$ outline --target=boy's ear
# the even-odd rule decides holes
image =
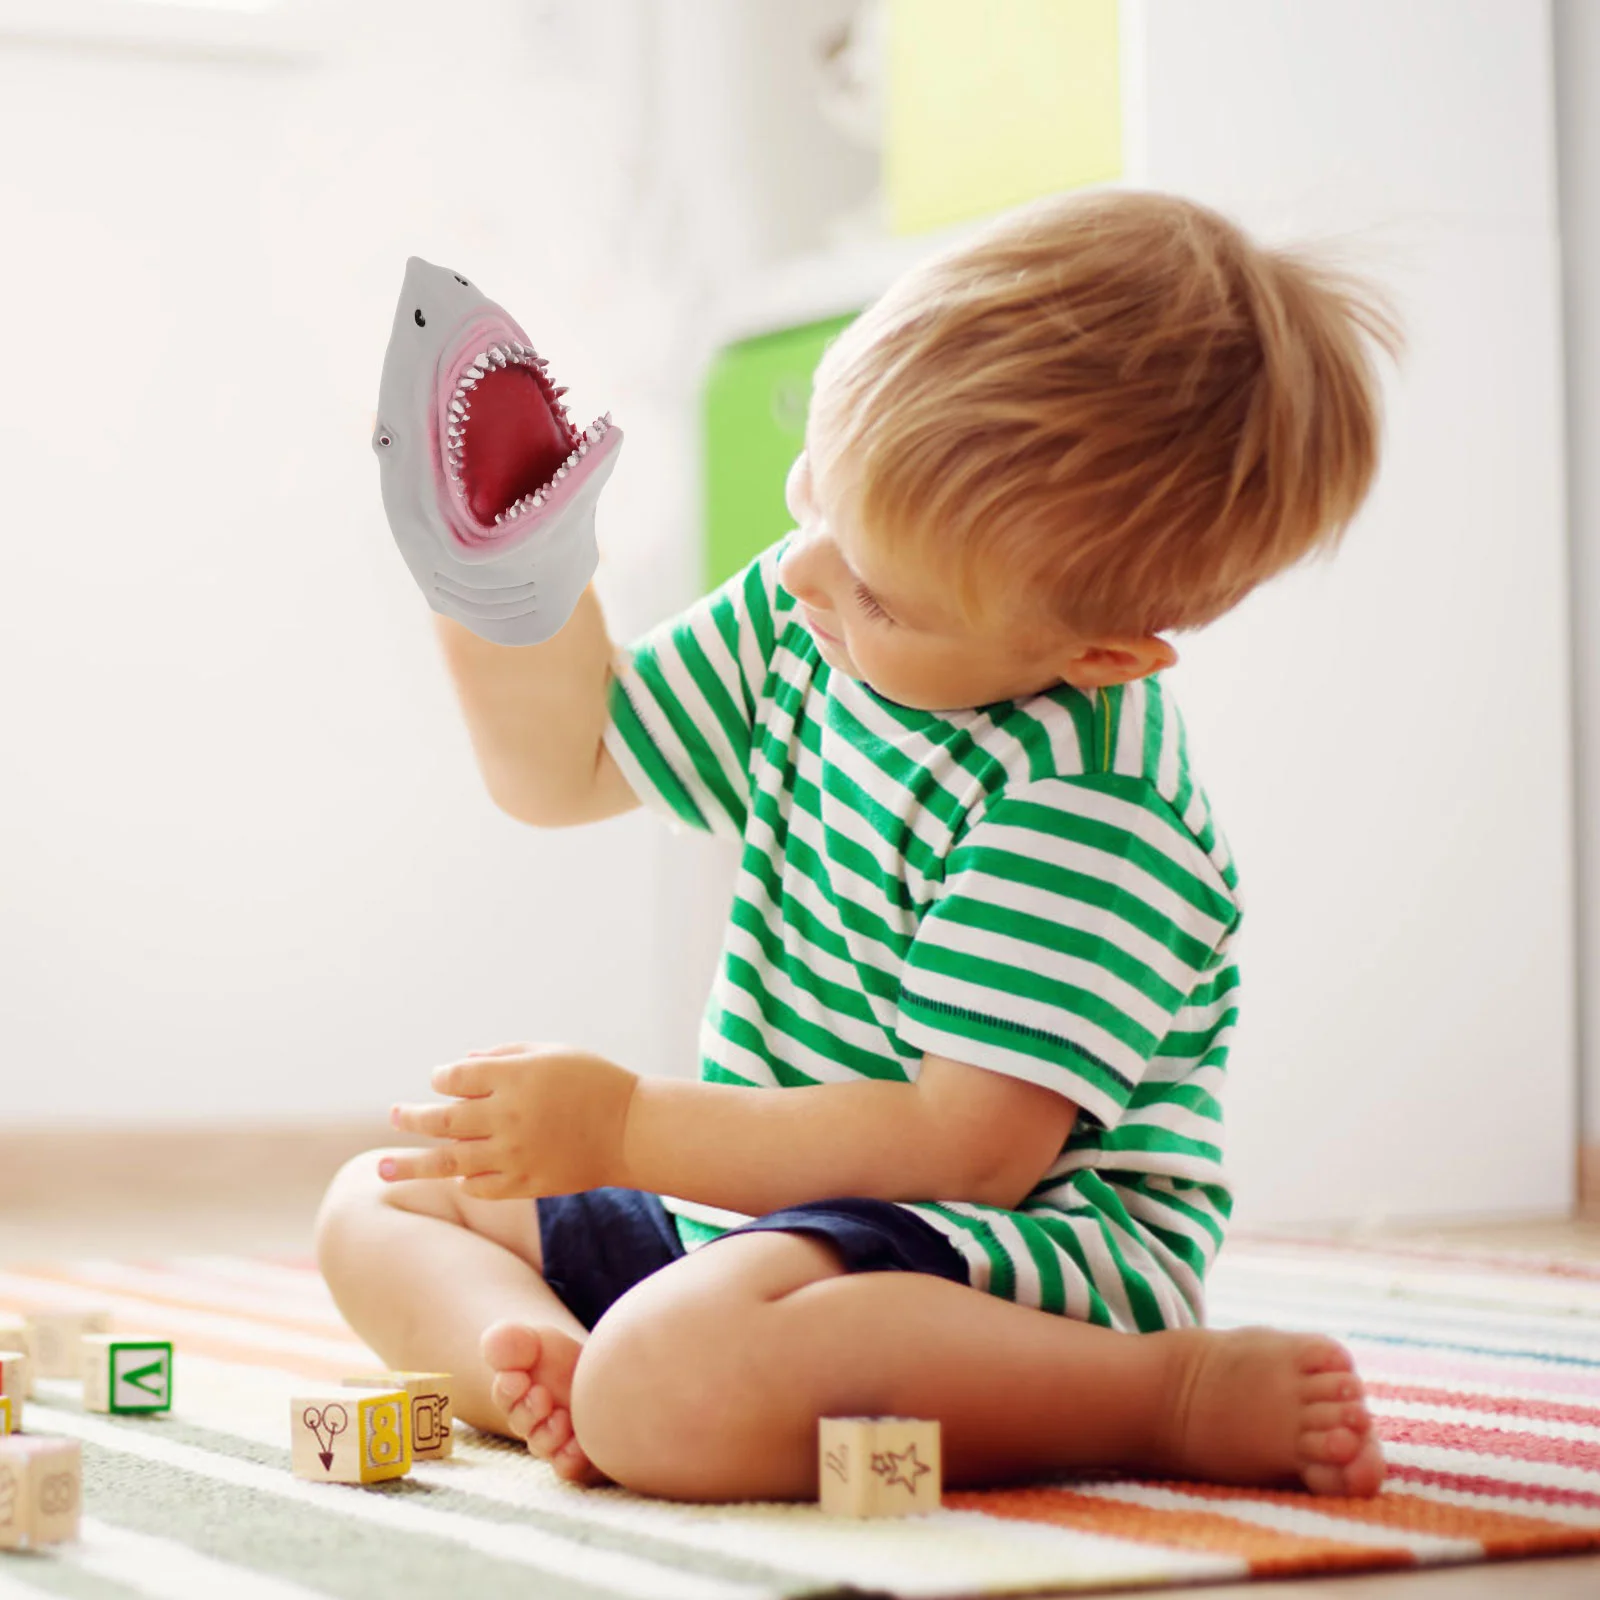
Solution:
[[[1064,681],[1080,689],[1106,688],[1138,680],[1174,666],[1178,658],[1174,648],[1166,639],[1153,635],[1144,637],[1103,639],[1075,644],[1059,670]]]

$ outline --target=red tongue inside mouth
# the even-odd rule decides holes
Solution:
[[[526,494],[544,487],[572,449],[565,430],[547,404],[537,379],[526,367],[510,366],[487,372],[471,392],[461,472],[467,503],[477,522],[487,524]]]

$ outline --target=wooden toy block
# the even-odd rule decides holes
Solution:
[[[25,1354],[6,1348],[0,1343],[0,1395],[11,1399],[20,1414],[21,1401],[33,1395],[31,1363]]]
[[[81,1447],[76,1440],[15,1436],[0,1440],[0,1549],[54,1543],[77,1537],[82,1497]]]
[[[820,1418],[819,1431],[819,1473],[821,1510],[826,1514],[858,1518],[898,1516],[939,1510],[942,1502],[940,1424],[935,1420],[889,1417]]]
[[[28,1317],[28,1353],[32,1358],[35,1376],[56,1378],[80,1378],[82,1374],[82,1341],[85,1335],[109,1332],[111,1318],[107,1311],[78,1309],[41,1312]]]
[[[9,1396],[0,1395],[0,1438],[5,1438],[20,1429],[20,1400],[15,1401]]]
[[[83,1405],[86,1411],[119,1414],[149,1414],[169,1411],[172,1403],[173,1375],[173,1347],[169,1341],[128,1335],[93,1333],[82,1338]]]
[[[347,1387],[388,1391],[403,1390],[409,1397],[411,1409],[411,1441],[413,1461],[449,1458],[453,1452],[453,1431],[452,1378],[451,1374],[394,1371],[354,1375],[343,1380]]]
[[[412,1468],[410,1396],[400,1387],[368,1394],[341,1387],[301,1391],[291,1402],[292,1470],[298,1476],[316,1481],[370,1483],[404,1476]]]
[[[32,1344],[25,1317],[0,1312],[0,1355],[14,1353],[20,1354],[28,1357],[24,1398],[33,1398],[37,1364],[32,1355]]]

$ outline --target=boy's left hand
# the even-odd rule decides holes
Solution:
[[[380,1164],[380,1175],[389,1180],[460,1177],[464,1193],[481,1198],[535,1198],[624,1183],[623,1137],[638,1076],[596,1055],[557,1045],[512,1043],[481,1051],[434,1069],[433,1090],[456,1098],[452,1104],[394,1106],[390,1120],[401,1130],[450,1141],[445,1147],[389,1154]]]

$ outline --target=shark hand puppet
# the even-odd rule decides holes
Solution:
[[[495,644],[530,645],[544,641],[564,626],[596,567],[595,504],[616,460],[623,436],[607,415],[576,431],[541,358],[519,325],[463,276],[412,256],[407,266],[382,373],[373,448],[378,457],[384,510],[399,548],[430,605]]]

